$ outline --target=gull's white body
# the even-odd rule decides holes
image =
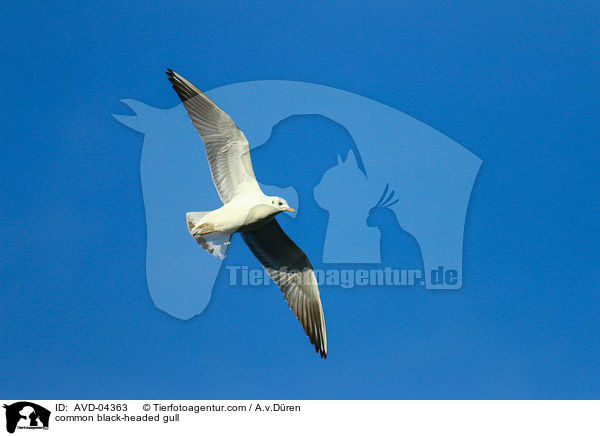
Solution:
[[[211,226],[206,230],[213,230],[225,233],[233,233],[239,231],[249,230],[253,227],[271,218],[276,214],[272,207],[270,198],[261,193],[255,195],[251,194],[234,198],[231,202],[225,204],[221,207],[208,213],[205,218]]]
[[[196,241],[204,248],[215,256],[224,259],[230,244],[232,234],[236,232],[244,232],[256,230],[271,220],[285,208],[284,210],[290,210],[285,201],[276,197],[268,197],[259,190],[238,195],[218,209],[206,212],[187,212],[186,217],[189,231]],[[275,207],[274,202],[282,200],[282,206]]]

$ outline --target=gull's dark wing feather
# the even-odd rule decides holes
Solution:
[[[188,112],[190,118],[203,140],[213,180],[221,199],[225,203],[230,202],[234,197],[248,193],[260,191],[252,166],[249,144],[245,136],[232,119],[198,88],[176,72],[168,69],[167,74],[169,79]]]
[[[325,320],[317,282],[312,265],[306,255],[288,236],[282,229],[275,218],[268,223],[258,229],[241,233],[244,240],[254,254],[268,272],[270,276],[281,289],[289,306],[301,323],[307,336],[323,358],[327,357],[327,338]]]

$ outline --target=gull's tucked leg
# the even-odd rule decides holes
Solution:
[[[199,235],[203,235],[215,232],[217,230],[212,229],[214,230],[209,230],[199,233]]]
[[[207,223],[202,223],[197,225],[192,229],[191,230],[192,232],[196,231],[202,228],[207,226],[209,224]]]

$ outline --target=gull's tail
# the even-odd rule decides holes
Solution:
[[[203,232],[207,232],[211,230],[210,225],[201,227],[197,227],[205,223],[204,218],[212,211],[207,211],[205,212],[188,212],[186,216],[188,228],[193,238],[205,249],[210,253],[219,258],[224,259],[230,244],[232,233],[227,233],[214,231],[206,234],[200,234]]]

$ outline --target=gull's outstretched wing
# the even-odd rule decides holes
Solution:
[[[169,79],[188,112],[193,124],[201,136],[205,146],[213,180],[222,201],[227,203],[237,196],[252,192],[261,192],[255,177],[251,161],[249,144],[245,136],[232,119],[207,96],[190,82],[174,71],[168,69],[167,74]]]
[[[241,233],[245,242],[281,289],[290,307],[301,323],[311,342],[324,359],[327,355],[327,338],[325,322],[317,281],[311,263],[306,255],[288,236],[282,229],[275,218],[268,223],[256,230]]]

